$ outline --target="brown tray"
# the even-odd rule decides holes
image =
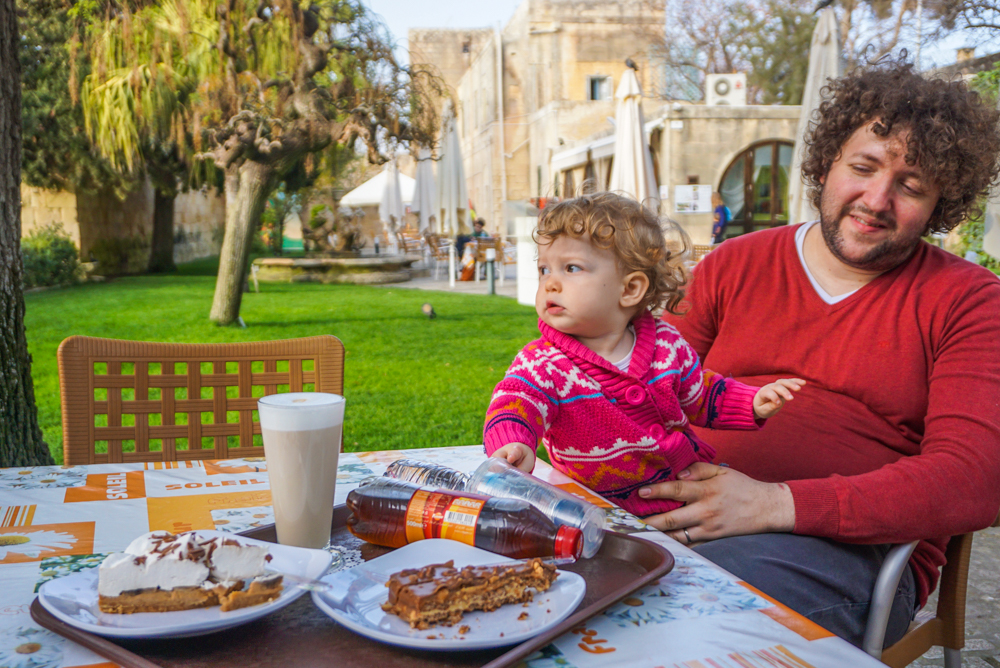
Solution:
[[[587,581],[586,595],[573,614],[557,626],[514,647],[488,650],[435,652],[403,648],[368,639],[340,625],[317,608],[308,594],[268,616],[234,628],[194,638],[150,640],[107,639],[81,630],[56,619],[35,599],[30,608],[32,618],[41,626],[67,638],[126,668],[214,668],[335,666],[345,668],[377,666],[381,668],[449,666],[499,668],[515,664],[634,591],[662,577],[674,567],[674,557],[659,544],[608,531],[596,557],[560,568],[578,573]],[[356,539],[344,526],[349,513],[344,505],[334,508],[332,542],[336,545],[360,550],[366,561],[391,551]],[[247,537],[276,543],[272,525],[241,533]]]

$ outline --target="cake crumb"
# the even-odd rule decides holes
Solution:
[[[518,621],[522,621],[528,618],[529,616],[530,615],[526,612],[522,612],[518,617],[517,619]]]
[[[500,637],[504,637],[505,634],[502,631],[499,635]]]
[[[432,640],[437,638],[437,636],[433,635],[429,635],[425,637],[428,639],[432,639]]]
[[[460,635],[464,635],[470,631],[470,627],[468,625],[464,625],[460,627],[458,631]]]

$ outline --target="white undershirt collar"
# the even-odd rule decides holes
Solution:
[[[612,363],[623,373],[627,373],[630,365],[636,342],[636,338],[634,326],[630,324],[627,329],[632,333],[633,339],[632,346],[626,356],[619,361]]]
[[[812,286],[820,298],[827,304],[835,304],[840,302],[854,294],[859,288],[843,294],[835,296],[831,296],[816,280],[806,263],[803,250],[804,246],[804,239],[810,228],[818,223],[818,221],[813,221],[802,225],[796,230],[795,239],[795,244],[800,262]]]

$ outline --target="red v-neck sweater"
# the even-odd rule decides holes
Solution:
[[[789,482],[795,505],[795,533],[827,537],[851,543],[898,543],[922,539],[911,560],[921,606],[936,586],[948,537],[989,526],[1000,509],[1000,281],[993,273],[924,242],[907,263],[882,275],[836,305],[823,302],[812,287],[798,257],[794,241],[795,225],[729,239],[697,264],[687,295],[691,308],[685,317],[667,317],[701,356],[704,366],[750,385],[761,385],[783,377],[803,377],[809,384],[758,432],[695,431],[717,450],[717,460],[760,480]]]

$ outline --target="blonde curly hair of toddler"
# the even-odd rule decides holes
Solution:
[[[679,316],[678,307],[684,296],[684,287],[690,277],[684,263],[690,256],[691,244],[685,232],[673,221],[659,218],[653,211],[631,198],[611,192],[599,192],[568,199],[544,208],[533,236],[535,242],[540,245],[548,244],[564,234],[577,238],[589,237],[591,243],[599,248],[612,250],[616,256],[619,270],[623,276],[639,270],[649,278],[649,286],[640,305],[638,314],[648,309],[657,315],[664,310]],[[669,242],[665,231],[671,235]]]

